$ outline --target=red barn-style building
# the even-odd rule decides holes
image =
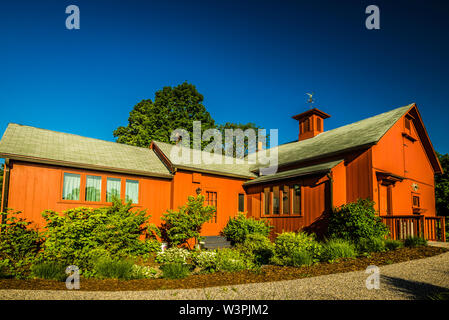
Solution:
[[[43,227],[42,211],[49,209],[60,211],[79,206],[100,207],[110,204],[112,195],[116,195],[125,200],[132,200],[136,207],[147,210],[157,225],[166,209],[176,209],[185,203],[188,195],[203,194],[208,204],[216,206],[218,215],[203,227],[202,236],[217,236],[231,217],[242,211],[257,219],[267,219],[274,227],[274,232],[308,230],[322,234],[326,228],[326,216],[332,213],[332,208],[362,198],[372,199],[380,215],[389,227],[393,238],[422,234],[430,240],[444,239],[444,220],[435,214],[434,175],[443,172],[416,105],[412,104],[328,131],[324,131],[325,121],[329,115],[315,108],[292,117],[298,121],[299,132],[297,141],[278,146],[278,171],[273,175],[260,175],[261,165],[247,163],[239,164],[223,155],[223,164],[197,163],[186,164],[172,156],[172,145],[155,141],[147,148],[142,148],[15,124],[9,124],[0,143],[0,157],[5,158],[2,210],[9,208],[21,211],[24,217]]]

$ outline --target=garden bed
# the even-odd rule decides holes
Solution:
[[[118,280],[81,279],[80,290],[91,291],[129,291],[148,290],[181,289],[236,285],[239,284],[289,280],[338,273],[363,270],[370,265],[378,266],[401,262],[434,256],[449,251],[444,248],[423,246],[425,247],[405,248],[384,252],[373,253],[368,257],[362,257],[354,259],[347,259],[332,263],[319,263],[311,266],[295,267],[285,267],[269,265],[263,267],[258,271],[220,272],[206,274],[192,275],[186,278],[174,280],[166,279]],[[6,279],[0,279],[0,289],[58,290],[66,290],[65,283],[51,280],[34,279],[30,280]]]

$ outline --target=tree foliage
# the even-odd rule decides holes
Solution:
[[[189,246],[188,240],[194,238],[198,242],[200,236],[200,232],[203,224],[213,218],[216,211],[216,208],[212,206],[204,206],[204,196],[198,194],[197,198],[189,195],[187,205],[180,207],[178,211],[168,210],[161,219],[163,222],[160,228],[163,240],[167,242],[170,246],[185,245]]]
[[[223,139],[222,144],[225,151],[224,138],[225,129],[241,129],[244,131],[247,129],[260,129],[256,124],[252,123],[243,124],[227,122],[226,124],[217,125],[206,108],[203,103],[203,95],[199,93],[194,85],[185,82],[175,87],[167,86],[155,93],[154,101],[150,99],[143,100],[135,105],[129,116],[127,126],[121,126],[114,130],[113,135],[117,138],[117,142],[142,147],[148,147],[153,140],[169,143],[175,143],[170,140],[171,134],[175,129],[183,129],[190,133],[190,146],[193,146],[193,121],[201,121],[201,126],[202,133],[208,129],[218,129],[223,135]],[[248,142],[245,138],[244,154],[248,154]],[[209,141],[202,142],[202,147],[207,145]],[[234,152],[235,150],[235,137],[234,139]]]
[[[152,140],[171,143],[170,138],[172,131],[179,128],[187,130],[191,135],[191,144],[193,139],[193,121],[201,121],[202,131],[215,127],[215,123],[211,116],[203,104],[203,96],[199,93],[194,85],[185,82],[175,87],[167,86],[156,92],[154,101],[149,99],[143,100],[136,105],[130,113],[127,127],[118,127],[113,133],[117,138],[117,142],[141,147],[145,147],[149,146]]]
[[[444,173],[442,174],[437,174],[435,177],[435,190],[436,206],[437,214],[441,216],[449,216],[449,154],[441,154],[437,153],[438,157],[443,169]]]

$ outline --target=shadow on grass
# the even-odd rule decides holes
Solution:
[[[393,277],[383,275],[381,278],[381,283],[385,283],[392,287],[398,291],[406,294],[410,296],[414,299],[421,300],[425,300],[432,299],[432,297],[439,296],[443,295],[444,297],[449,291],[449,289],[447,288],[426,283],[409,280]]]

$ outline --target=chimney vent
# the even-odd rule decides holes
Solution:
[[[323,120],[331,116],[321,111],[316,108],[312,109],[297,115],[291,117],[299,122],[299,130],[298,141],[306,140],[307,139],[312,138],[324,131]]]

